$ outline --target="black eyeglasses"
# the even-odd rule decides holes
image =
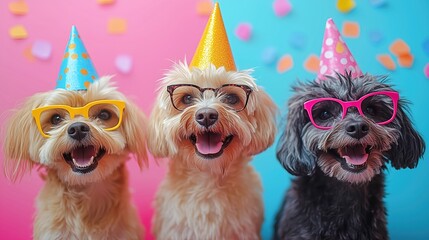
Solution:
[[[167,86],[167,90],[170,95],[171,101],[173,105],[177,110],[182,111],[188,107],[192,106],[203,99],[203,93],[207,90],[213,91],[216,97],[229,108],[234,110],[238,112],[243,110],[247,106],[248,98],[252,91],[253,91],[251,87],[245,85],[233,84],[225,84],[218,88],[202,88],[196,85],[190,84],[178,84]]]

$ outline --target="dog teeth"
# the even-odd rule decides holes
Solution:
[[[73,163],[78,167],[84,168],[89,166],[93,164],[94,162],[94,157],[93,155],[90,159],[90,160],[87,164],[83,165],[77,163],[77,162],[73,157]]]

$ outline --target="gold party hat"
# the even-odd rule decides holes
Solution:
[[[190,67],[197,67],[201,69],[207,68],[211,63],[218,68],[223,66],[227,71],[236,71],[236,67],[224,25],[222,18],[221,12],[218,3],[216,3],[198,46],[190,65]]]

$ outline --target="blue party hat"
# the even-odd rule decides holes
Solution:
[[[75,26],[72,26],[70,38],[66,47],[65,52],[58,77],[56,89],[76,90],[87,90],[88,86],[95,80],[98,79],[98,75],[94,67],[87,51],[81,39]]]

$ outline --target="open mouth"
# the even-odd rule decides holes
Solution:
[[[74,172],[83,173],[83,174],[88,173],[94,170],[97,166],[99,160],[103,157],[106,152],[104,148],[95,149],[95,147],[91,145],[85,146],[82,145],[75,148],[70,152],[67,153],[63,153],[63,156],[66,161],[71,167]]]
[[[233,138],[233,135],[229,135],[223,138],[221,134],[219,133],[208,131],[204,131],[206,132],[196,134],[192,134],[189,138],[194,145],[197,153],[200,156],[207,159],[213,159],[218,157],[222,155],[224,149],[229,145]]]
[[[362,145],[358,144],[360,145],[355,145],[343,147],[336,150],[332,149],[328,151],[335,156],[335,159],[341,163],[341,167],[345,170],[350,172],[357,173],[364,171],[367,167],[367,163],[368,157],[372,146],[366,145]]]

